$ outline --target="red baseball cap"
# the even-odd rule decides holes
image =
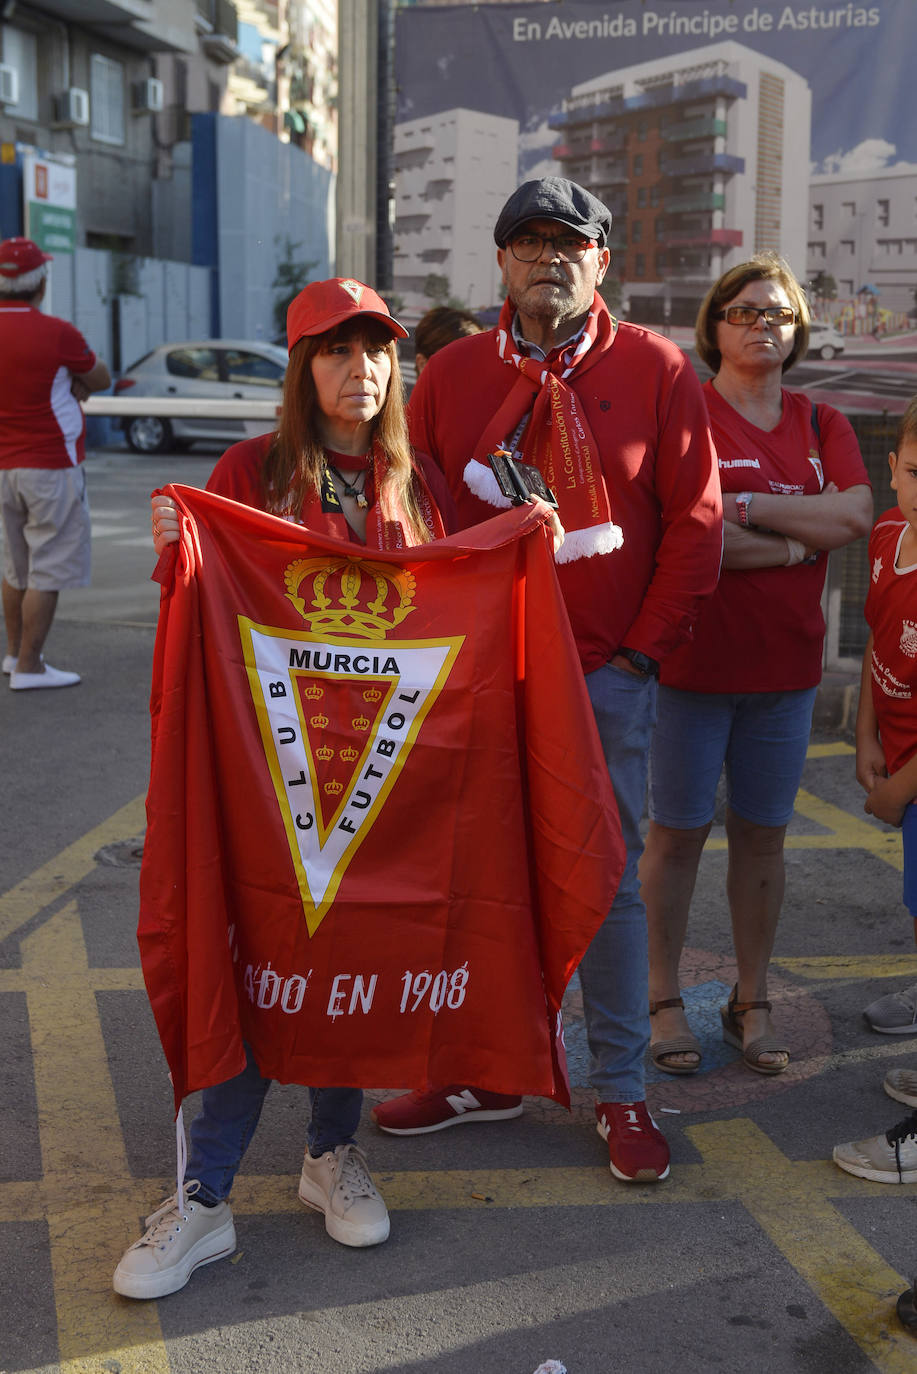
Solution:
[[[288,308],[286,320],[289,351],[302,337],[319,335],[348,320],[363,316],[378,320],[389,328],[394,338],[408,338],[408,330],[392,317],[384,300],[370,287],[351,278],[333,278],[323,281],[310,283],[297,295]]]
[[[43,252],[32,240],[22,237],[12,237],[0,243],[0,275],[9,278],[15,278],[32,271],[52,259],[52,255]]]

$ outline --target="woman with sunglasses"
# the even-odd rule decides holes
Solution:
[[[701,304],[696,326],[696,351],[715,374],[704,387],[719,464],[725,521],[723,565],[719,587],[703,608],[693,640],[669,656],[663,668],[650,770],[650,828],[640,871],[650,936],[651,1053],[656,1066],[670,1074],[693,1073],[701,1066],[702,1047],[689,1028],[680,992],[679,967],[700,856],[713,820],[719,776],[726,767],[728,867],[726,882],[738,976],[721,1016],[723,1039],[740,1050],[746,1067],[765,1076],[784,1072],[789,1062],[788,1048],[771,1024],[766,978],[784,892],[784,839],[804,765],[821,662],[825,626],[820,605],[829,551],[868,533],[872,516],[871,492],[854,433],[840,412],[783,388],[782,376],[807,350],[810,314],[803,290],[782,258],[763,252],[723,274]]]

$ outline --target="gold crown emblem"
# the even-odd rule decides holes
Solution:
[[[362,716],[354,718],[351,723],[354,730],[364,731],[368,730],[371,722],[367,717]]]
[[[334,750],[325,744],[316,749],[316,757],[320,760],[324,762],[330,761],[334,756]]]
[[[313,683],[304,690],[304,695],[307,699],[314,700],[320,700],[324,694],[324,689],[316,684]]]
[[[376,702],[380,700],[382,695],[381,691],[371,687],[363,692],[363,699],[368,702]]]
[[[326,729],[329,723],[329,718],[322,714],[310,717],[310,724],[313,728],[320,729]]]
[[[383,639],[411,613],[416,584],[413,575],[396,566],[364,561],[356,557],[297,559],[284,570],[285,594],[315,634],[340,634],[366,640]],[[306,579],[311,579],[312,600],[308,602],[299,592]]]
[[[333,780],[324,784],[324,791],[329,794],[335,796],[339,795],[343,791],[343,786],[338,780]]]
[[[351,746],[348,746],[340,751],[340,756],[341,760],[347,763],[352,763],[358,758],[359,752]]]

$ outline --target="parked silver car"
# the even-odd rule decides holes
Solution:
[[[286,350],[270,342],[228,339],[212,339],[161,345],[132,365],[115,384],[114,395],[126,397],[152,397],[218,400],[278,400],[288,359]],[[228,444],[271,428],[267,422],[194,417],[168,418],[140,415],[125,417],[121,423],[129,445],[135,452],[150,453],[187,447],[199,440]]]
[[[809,327],[809,341],[807,355],[811,357],[816,356],[826,360],[830,360],[845,349],[845,338],[829,323],[812,320]]]

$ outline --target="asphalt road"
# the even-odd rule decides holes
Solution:
[[[879,993],[917,981],[911,924],[901,903],[898,836],[863,815],[847,738],[815,739],[789,840],[787,894],[774,968],[775,1019],[790,1037],[792,1068],[777,1080],[751,1075],[719,1038],[718,1009],[734,979],[724,898],[725,852],[718,827],[701,866],[684,969],[685,1000],[705,1048],[704,1072],[688,1080],[650,1074],[650,1104],[672,1145],[672,1177],[659,1187],[628,1187],[613,1180],[592,1121],[577,989],[569,995],[567,1036],[575,1089],[573,1113],[533,1099],[520,1119],[402,1140],[381,1136],[366,1120],[360,1134],[393,1217],[388,1244],[362,1253],[337,1246],[295,1198],[304,1131],[304,1090],[274,1089],[233,1195],[239,1250],[232,1259],[198,1271],[185,1290],[157,1304],[130,1303],[110,1293],[110,1272],[147,1213],[169,1192],[174,1153],[169,1086],[142,984],[134,936],[148,746],[147,698],[158,594],[149,578],[148,493],[166,479],[203,483],[216,454],[147,458],[107,450],[89,458],[95,565],[93,588],[64,595],[47,650],[51,662],[83,673],[81,686],[56,693],[0,694],[0,732],[5,790],[0,899],[0,1370],[178,1374],[321,1371],[331,1374],[530,1374],[551,1357],[573,1374],[745,1371],[773,1374],[893,1374],[917,1368],[917,1343],[897,1325],[893,1303],[917,1264],[915,1188],[865,1183],[829,1163],[833,1144],[889,1127],[905,1113],[880,1090],[886,1067],[915,1061],[917,1040],[871,1035],[859,1013]]]

